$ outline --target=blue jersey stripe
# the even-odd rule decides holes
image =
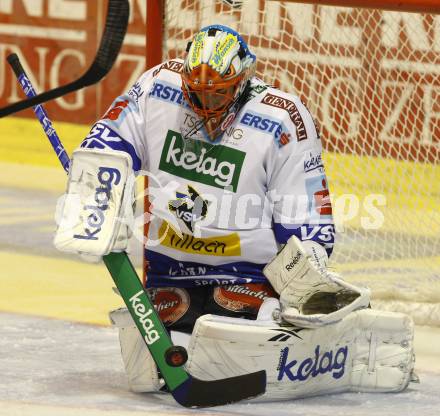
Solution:
[[[262,272],[265,264],[259,264],[248,262],[235,262],[218,265],[209,265],[195,262],[179,261],[165,255],[148,250],[145,250],[145,255],[149,264],[147,286],[152,287],[172,286],[177,287],[192,287],[204,285],[236,284],[247,283],[261,283],[268,282]]]
[[[141,170],[141,160],[137,154],[133,145],[124,139],[116,132],[106,125],[102,123],[96,123],[92,128],[88,136],[83,141],[80,147],[85,148],[89,148],[102,149],[109,148],[113,150],[122,151],[129,154],[131,156],[133,164],[133,169],[135,172]]]
[[[274,223],[273,226],[275,237],[278,243],[283,244],[287,243],[288,239],[293,235],[297,237],[302,241],[307,240],[311,240],[316,242],[323,246],[326,250],[328,255],[330,256],[333,250],[335,231],[333,224],[303,224],[299,225],[291,224]]]

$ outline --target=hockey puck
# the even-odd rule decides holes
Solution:
[[[168,365],[173,367],[177,367],[181,366],[185,364],[188,358],[188,356],[187,352],[185,348],[181,346],[171,346],[166,350],[165,355],[165,360]]]

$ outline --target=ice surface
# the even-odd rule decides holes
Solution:
[[[440,329],[420,328],[415,339],[417,355],[416,367],[421,380],[420,384],[412,384],[408,390],[399,394],[357,394],[351,393],[313,398],[280,403],[244,403],[196,411],[183,408],[176,404],[169,394],[136,394],[129,392],[122,365],[116,331],[108,328],[15,314],[0,313],[0,416],[82,416],[171,415],[272,416],[440,416]],[[10,251],[60,257],[52,246],[53,228],[53,212],[57,195],[49,192],[34,191],[2,188],[0,192],[4,217],[9,219],[0,223],[0,248]],[[137,264],[140,260],[140,248],[131,257]],[[13,275],[18,280],[25,281],[26,276]],[[8,265],[2,264],[3,272],[8,273]],[[23,175],[24,180],[28,181],[29,176]]]
[[[117,335],[115,329],[0,312],[0,415],[40,416],[65,415],[121,415],[141,414],[150,415],[179,415],[194,414],[195,410],[185,409],[174,402],[171,396],[166,394],[136,394],[129,392],[120,357]],[[251,416],[328,416],[370,416],[374,415],[399,416],[413,415],[420,416],[438,415],[440,407],[440,372],[424,370],[419,373],[421,384],[411,384],[409,389],[399,394],[371,394],[349,393],[279,403],[242,403],[197,411],[198,415]]]

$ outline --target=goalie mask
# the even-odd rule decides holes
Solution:
[[[255,71],[255,63],[256,57],[250,52],[246,43],[238,33],[227,27],[219,25],[211,25],[202,29],[194,36],[193,41],[189,43],[182,73],[182,91],[187,103],[199,119],[193,128],[182,132],[185,138],[192,137],[201,130],[205,130],[205,135],[211,142],[215,142],[234,119],[236,114],[244,103],[249,82]]]

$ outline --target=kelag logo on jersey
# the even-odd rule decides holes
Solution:
[[[180,133],[169,130],[166,137],[160,160],[159,169],[174,175],[196,182],[202,183],[219,188],[224,188],[229,187],[236,192],[241,171],[246,154],[239,150],[220,145],[213,146],[207,143],[199,142],[200,152],[196,153],[189,151],[185,151],[182,137]],[[192,141],[190,138],[185,140]]]

